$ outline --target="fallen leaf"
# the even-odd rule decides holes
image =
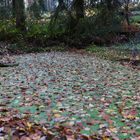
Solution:
[[[12,140],[19,140],[21,139],[17,136],[12,136]]]
[[[62,116],[59,114],[54,114],[55,119],[56,118],[60,118]]]
[[[129,116],[124,116],[125,118],[130,119],[135,119],[136,117],[132,115],[127,115]]]
[[[22,140],[33,140],[28,137],[24,136],[23,136],[19,139]]]

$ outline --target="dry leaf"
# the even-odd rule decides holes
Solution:
[[[59,114],[54,114],[55,119],[56,118],[60,118],[62,116]]]
[[[28,137],[24,136],[23,136],[19,139],[22,140],[33,140]]]
[[[30,131],[31,131],[32,128],[32,124],[28,122],[27,123],[27,130]]]
[[[12,136],[12,140],[19,140],[21,139],[17,136]]]

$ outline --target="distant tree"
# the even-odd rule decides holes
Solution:
[[[41,11],[45,11],[45,4],[44,0],[38,0],[38,1]]]
[[[16,17],[16,13],[15,15],[16,11],[16,7],[15,2],[17,0],[12,0],[12,14],[14,19]]]
[[[34,1],[32,5],[31,5],[29,9],[30,9],[30,13],[32,13],[32,16],[37,19],[39,19],[41,16],[41,7],[39,1]]]
[[[58,18],[59,14],[60,13],[65,10],[67,9],[65,4],[64,0],[58,0],[58,5],[53,16],[52,17],[52,22],[54,19],[54,21]]]
[[[0,0],[0,19],[9,19],[11,16],[11,5],[10,0]]]
[[[58,8],[63,10],[64,8],[65,10],[65,5],[64,0],[58,0]]]

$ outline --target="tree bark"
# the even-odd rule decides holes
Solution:
[[[58,0],[59,5],[57,6],[61,9],[65,9],[65,5],[64,0]]]
[[[84,0],[75,0],[74,2],[74,6],[76,14],[76,18],[78,22],[81,18],[84,18]]]
[[[15,0],[12,0],[12,15],[14,19],[16,17],[16,13],[15,15],[16,12],[16,9]]]
[[[26,31],[25,15],[25,9],[24,0],[15,0],[15,8],[16,12],[15,10],[16,24],[16,28],[20,30],[21,31]]]
[[[124,8],[124,13],[127,24],[130,25],[129,14],[129,8],[130,0],[124,0],[125,5]]]
[[[129,7],[130,6],[126,5],[125,10],[125,17],[128,25],[130,25],[129,14]]]

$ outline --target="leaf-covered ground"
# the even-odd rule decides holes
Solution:
[[[52,52],[51,53],[33,54],[13,56],[14,58],[20,65],[16,67],[0,68],[0,135],[4,137],[3,130],[7,122],[11,122],[22,118],[26,121],[26,117],[28,116],[30,122],[52,129],[54,128],[66,127],[66,133],[67,137],[60,139],[66,139],[70,140],[75,139],[72,133],[79,133],[87,135],[98,135],[103,137],[97,138],[102,140],[110,139],[121,140],[125,139],[140,140],[140,71],[139,71],[128,66],[123,66],[116,62],[107,61],[87,54],[64,52],[66,53],[58,52],[56,53]],[[41,134],[37,133],[35,140],[45,140],[46,136],[41,136]],[[29,131],[32,125],[28,122],[27,124],[26,124]],[[23,124],[18,127],[18,128],[23,130]],[[34,139],[27,137],[28,133],[26,136],[27,140]],[[83,137],[80,139],[87,139],[87,137]]]

